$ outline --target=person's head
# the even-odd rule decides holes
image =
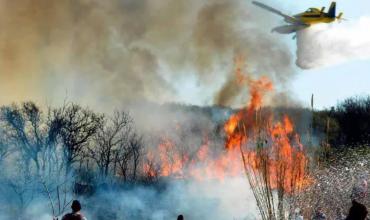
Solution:
[[[177,218],[177,220],[184,220],[184,219],[183,215],[179,215]]]
[[[358,201],[353,200],[352,202],[352,206],[349,211],[349,213],[347,219],[349,219],[364,220],[367,216],[368,212],[366,207],[362,204],[357,202]]]
[[[318,213],[322,213],[322,207],[321,206],[317,206],[315,210],[317,214]]]
[[[79,201],[78,200],[74,200],[72,203],[71,208],[73,212],[77,212],[81,210],[81,205]]]

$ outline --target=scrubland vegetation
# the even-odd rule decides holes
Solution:
[[[27,102],[0,107],[0,214],[0,219],[18,219],[25,218],[26,211],[30,205],[40,200],[47,201],[47,209],[43,211],[49,215],[59,216],[68,210],[72,199],[81,197],[91,202],[90,207],[104,200],[106,205],[110,199],[97,197],[101,190],[112,191],[144,186],[164,188],[167,177],[161,177],[161,168],[148,159],[148,149],[154,146],[148,146],[148,133],[140,130],[133,119],[127,111],[117,111],[109,115],[100,113],[73,103],[67,103],[59,107],[42,108],[33,102]],[[299,108],[287,110],[293,112],[298,120],[300,115],[310,116],[308,122],[305,126],[299,124],[302,137],[308,137],[305,144],[310,155],[310,171],[315,182],[291,201],[296,207],[300,207],[309,216],[317,206],[322,206],[329,215],[334,216],[336,207],[346,213],[355,186],[363,180],[368,180],[370,169],[369,159],[370,131],[370,97],[361,98],[356,97],[348,99],[329,109],[314,111]],[[208,118],[214,125],[209,131],[211,140],[222,140],[222,125],[233,110],[219,107],[200,107],[171,104],[165,107],[173,111],[194,112]],[[181,141],[188,144],[187,139],[196,138],[201,140],[204,128],[192,126],[193,133]],[[109,207],[98,206],[109,214]],[[161,136],[161,134],[151,134],[151,138]],[[196,133],[199,137],[192,137]]]

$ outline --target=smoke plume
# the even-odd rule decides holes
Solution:
[[[177,114],[171,109],[165,111],[155,109],[144,101],[151,101],[157,103],[173,101],[198,105],[217,104],[227,106],[239,106],[247,101],[248,88],[236,88],[233,59],[241,55],[245,60],[245,74],[252,78],[265,75],[282,88],[293,73],[291,55],[287,46],[276,37],[267,33],[275,16],[254,9],[250,1],[240,0],[112,0],[105,1],[93,0],[1,0],[0,5],[0,93],[0,105],[27,100],[60,105],[66,98],[82,105],[88,105],[98,112],[119,108],[124,104],[132,103],[132,113],[138,128],[145,134],[149,130],[173,132],[174,140],[190,150],[201,145],[204,137],[201,125],[211,130],[210,137],[215,136],[218,151],[223,150],[223,140],[219,133],[221,128],[215,125],[227,116],[228,110],[210,109],[212,120],[202,116],[184,113]],[[161,191],[144,188],[139,188],[110,194],[102,193],[107,198],[97,198],[96,204],[104,205],[102,201],[113,201],[112,207],[117,207],[117,219],[174,219],[180,211],[191,219],[246,219],[255,213],[255,205],[244,176],[236,179],[227,179],[223,182],[207,183],[191,182],[184,184],[169,180],[169,187]],[[45,198],[41,198],[39,203],[32,203],[28,208],[29,219],[49,219],[51,215],[39,212],[49,205]],[[84,210],[88,218],[94,218],[99,207],[89,207],[90,200]],[[181,124],[182,120],[192,122],[189,126],[169,127]],[[0,210],[0,219],[12,219],[2,214]],[[1,205],[0,209],[15,212]],[[147,147],[158,145],[152,141]],[[146,103],[141,106],[138,100]],[[4,199],[3,204],[10,203]]]
[[[221,0],[204,1],[192,0],[182,0],[178,1],[162,0],[149,1],[119,0],[99,1],[95,0],[59,1],[38,0],[34,1],[2,0],[0,6],[0,92],[8,95],[0,97],[0,103],[28,100],[58,104],[65,98],[105,110],[106,106],[118,106],[125,101],[141,99],[159,102],[171,101],[184,102],[195,104],[233,104],[232,99],[239,94],[223,88],[228,87],[232,66],[232,60],[235,54],[244,54],[251,74],[267,74],[276,82],[283,83],[291,74],[291,57],[285,45],[266,33],[268,23],[274,20],[264,13],[254,11],[250,1],[235,0],[231,1]]]
[[[297,36],[297,58],[296,62],[298,66],[304,69],[309,69],[324,66],[328,66],[347,62],[352,60],[365,59],[370,59],[370,17],[362,17],[354,21],[346,21],[339,24],[337,23],[316,25],[299,32]]]
[[[114,219],[118,220],[133,219],[163,220],[166,219],[176,219],[179,214],[185,215],[185,219],[213,219],[217,220],[230,219],[244,220],[251,219],[255,219],[257,215],[257,208],[254,203],[254,198],[251,191],[249,190],[246,178],[235,178],[233,179],[228,179],[224,182],[193,182],[181,181],[169,183],[166,188],[161,190],[154,187],[142,186],[138,186],[130,190],[114,191],[100,191],[97,195],[92,198],[81,200],[82,204],[82,211],[88,219]],[[25,215],[29,219],[51,220],[53,217],[50,213],[50,208],[47,201],[42,199],[36,199],[27,207]],[[14,219],[5,215],[8,213],[5,211],[0,214],[0,220]]]

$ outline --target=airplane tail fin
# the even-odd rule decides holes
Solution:
[[[329,17],[334,18],[336,17],[336,2],[332,2],[329,9],[328,13]]]

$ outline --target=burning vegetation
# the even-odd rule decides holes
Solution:
[[[312,98],[310,108],[292,105],[290,97],[283,92],[295,72],[289,46],[271,34],[266,34],[266,27],[275,19],[250,8],[251,2],[242,0],[228,1],[170,0],[156,1],[122,0],[102,1],[58,1],[36,0],[30,1],[0,0],[0,87],[5,95],[0,96],[0,103],[31,99],[35,101],[0,106],[0,220],[17,219],[50,220],[67,212],[72,201],[79,198],[88,219],[148,219],[153,220],[174,219],[182,213],[186,219],[244,219],[281,220],[290,218],[297,214],[310,218],[320,210],[331,220],[345,214],[353,198],[368,206],[367,182],[370,174],[370,98],[354,98],[346,100],[330,110],[315,111]],[[302,55],[303,48],[298,47],[298,64],[311,69],[313,63],[322,64]],[[91,108],[61,99],[67,90],[72,101],[89,104]],[[34,103],[50,99],[56,105],[44,106]],[[212,106],[197,106],[174,103],[208,104]],[[305,36],[298,34],[297,41],[302,41]],[[234,54],[251,54],[249,57]],[[117,107],[119,111],[109,111]]]
[[[264,77],[254,80],[243,73],[244,60],[239,57],[235,60],[237,86],[248,86],[250,95],[250,99],[247,105],[236,113],[230,115],[223,125],[225,136],[225,148],[217,153],[206,134],[201,145],[190,155],[188,150],[183,151],[169,138],[163,137],[155,152],[148,152],[147,161],[144,165],[144,172],[152,177],[159,176],[178,178],[193,178],[197,180],[214,179],[221,181],[228,177],[240,176],[245,173],[256,200],[262,219],[284,219],[286,214],[293,210],[286,201],[293,197],[308,185],[310,179],[308,175],[308,158],[299,136],[294,130],[294,126],[290,118],[286,114],[279,120],[274,120],[273,112],[262,112],[264,95],[273,90],[273,84],[268,78]]]
[[[273,89],[271,81],[266,78],[261,78],[257,80],[253,80],[244,76],[241,71],[240,62],[237,62],[236,72],[239,84],[246,83],[248,86],[251,98],[247,106],[232,116],[225,124],[225,131],[227,135],[225,146],[228,150],[240,151],[244,166],[245,172],[257,203],[262,219],[285,219],[285,215],[291,211],[283,205],[287,199],[285,197],[288,193],[288,198],[294,196],[294,193],[299,192],[308,182],[307,169],[308,159],[306,156],[298,134],[294,133],[294,127],[288,116],[284,115],[281,121],[274,120],[274,115],[271,113],[264,114],[261,110],[265,93]]]
[[[319,207],[331,216],[335,216],[325,197],[339,202],[347,197],[366,198],[367,176],[349,164],[343,165],[343,160],[328,161],[336,156],[330,152],[330,134],[336,115],[326,118],[326,142],[317,151],[311,138],[302,138],[298,131],[297,116],[283,109],[279,110],[265,106],[270,94],[274,94],[274,85],[268,77],[255,77],[245,73],[245,57],[237,56],[234,61],[234,87],[247,87],[249,98],[245,105],[237,110],[219,107],[204,108],[170,105],[161,107],[159,113],[167,117],[140,124],[140,117],[133,117],[126,111],[118,111],[110,115],[101,114],[73,103],[66,103],[60,107],[43,110],[33,102],[3,106],[0,110],[0,165],[3,171],[0,175],[1,190],[4,200],[0,198],[0,207],[4,215],[0,219],[25,218],[36,219],[34,203],[40,202],[48,211],[47,218],[64,214],[73,198],[82,198],[87,205],[87,216],[91,218],[108,219],[99,213],[108,213],[113,219],[164,219],[173,218],[181,212],[196,219],[210,219],[209,213],[188,205],[194,201],[199,202],[200,198],[193,195],[179,196],[178,193],[194,192],[194,188],[200,187],[205,191],[217,184],[210,197],[214,199],[215,191],[228,189],[228,184],[251,191],[253,198],[249,198],[248,204],[255,203],[259,213],[255,215],[264,220],[291,218],[298,207],[305,217],[312,216]],[[232,215],[241,219],[252,214],[231,208],[232,212],[215,213],[213,217],[222,219]],[[225,195],[219,195],[216,200],[221,204],[234,202],[246,205],[233,197],[225,199]],[[348,180],[342,169],[352,171],[361,177]],[[325,112],[315,115],[311,129],[319,131],[317,121]],[[231,181],[242,177],[247,181],[236,184]],[[331,184],[336,184],[338,194],[332,192]],[[111,205],[121,207],[123,211],[112,210]],[[353,106],[348,102],[337,113],[344,112],[344,107]],[[359,164],[368,170],[366,161]],[[176,200],[178,204],[163,202]],[[214,200],[208,198],[207,202],[214,204]],[[133,206],[131,201],[141,201]],[[346,122],[342,117],[337,123]],[[157,110],[150,105],[153,114]],[[326,193],[322,199],[320,192]],[[217,203],[209,209],[217,207]]]

